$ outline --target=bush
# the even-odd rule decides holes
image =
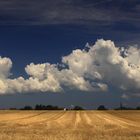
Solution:
[[[97,109],[98,110],[107,110],[107,109],[104,105],[100,105]]]

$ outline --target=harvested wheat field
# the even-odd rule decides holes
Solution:
[[[0,140],[140,140],[140,111],[0,111]]]

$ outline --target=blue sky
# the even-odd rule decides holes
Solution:
[[[48,62],[52,64],[61,63],[61,58],[70,54],[73,50],[80,49],[84,49],[87,42],[91,45],[94,45],[97,39],[112,40],[117,47],[122,47],[127,48],[130,46],[139,46],[140,42],[140,0],[66,0],[52,0],[54,1],[45,0],[41,1],[37,0],[24,1],[18,0],[8,1],[2,0],[0,2],[0,56],[10,58],[13,64],[12,66],[10,78],[16,78],[20,76],[27,78],[29,77],[25,71],[25,66],[31,63],[39,64]],[[129,93],[130,97],[126,97],[122,98],[122,96],[128,92],[133,92],[135,94],[139,94],[140,89],[125,91],[123,91],[109,84],[109,90],[104,92],[95,93],[76,90],[67,90],[64,94],[59,93],[41,92],[35,93],[32,91],[28,93],[19,93],[17,92],[11,95],[10,93],[1,95],[0,100],[0,107],[13,107],[27,105],[33,105],[37,103],[52,104],[63,106],[69,106],[70,104],[79,105],[89,108],[94,108],[100,104],[104,104],[110,107],[118,106],[120,101],[129,106],[136,106],[140,104],[139,97],[138,95],[136,97]]]

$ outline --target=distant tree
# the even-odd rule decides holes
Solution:
[[[120,110],[124,109],[122,102],[120,102]]]
[[[44,106],[40,104],[39,106],[38,103],[35,107],[35,110],[42,110],[46,108]]]
[[[56,107],[51,105],[47,105],[46,108],[46,110],[57,110],[58,107]]]
[[[39,109],[39,105],[37,104],[34,109],[37,110]]]
[[[30,106],[25,106],[25,107],[20,110],[32,110],[32,107]]]
[[[75,110],[85,110],[83,108],[79,106],[76,106],[72,109]]]
[[[60,108],[57,106],[47,105],[47,106],[39,104],[41,105],[38,105],[38,103],[35,107],[35,110],[62,110],[64,108]]]
[[[122,106],[124,107],[119,108],[121,107],[117,108],[114,109],[116,110],[136,110],[134,108],[130,107],[126,107]]]
[[[17,110],[17,108],[8,108],[11,110]]]
[[[125,107],[120,101],[120,105],[117,109],[116,107],[115,110],[135,110],[135,108],[129,107]]]
[[[107,109],[104,105],[100,105],[97,109],[98,110],[107,110]]]
[[[140,110],[140,106],[139,106],[135,108],[137,109],[135,110]]]

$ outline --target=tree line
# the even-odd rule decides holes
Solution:
[[[55,106],[51,105],[46,105],[39,104],[35,105],[35,107],[29,106],[28,105],[23,107],[23,108],[18,109],[20,110],[86,110],[86,109],[80,106],[73,106],[67,107],[69,108]],[[120,105],[118,108],[114,108],[114,110],[140,110],[140,106],[136,107],[137,108],[126,107],[121,104]],[[103,105],[99,105],[96,110],[110,110],[108,108]],[[17,110],[17,108],[10,108],[10,110]]]

